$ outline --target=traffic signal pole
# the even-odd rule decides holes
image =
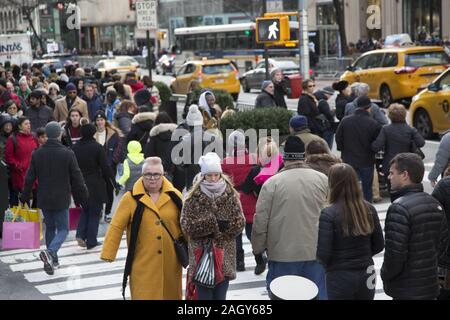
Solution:
[[[269,70],[269,55],[268,48],[266,44],[264,44],[264,50],[265,68],[265,80],[269,80],[270,79]],[[267,10],[267,1],[265,0],[263,0],[263,15],[266,14]]]
[[[152,80],[152,54],[150,48],[151,50],[150,32],[149,30],[146,30],[146,34],[147,52],[147,64],[149,72],[149,76],[151,82]]]
[[[298,17],[299,21],[299,45],[300,67],[302,78],[305,80],[310,78],[309,69],[310,71],[309,48],[308,23],[308,0],[299,0],[299,13]]]

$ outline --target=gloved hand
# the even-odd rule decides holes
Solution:
[[[224,232],[227,230],[228,230],[229,226],[229,221],[223,220],[217,220],[218,225],[219,229],[219,231],[223,233]]]
[[[119,184],[117,182],[114,187],[115,191],[115,196],[117,197],[119,194],[122,188],[123,187]]]

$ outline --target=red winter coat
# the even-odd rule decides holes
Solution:
[[[132,91],[132,95],[133,94],[138,91],[145,88],[144,84],[140,81],[136,81],[136,82],[133,81],[129,81],[127,84],[131,87]]]
[[[251,162],[252,157],[246,153],[244,162],[242,160],[238,163],[239,157],[229,157],[225,158],[222,165],[222,169],[225,174],[232,178],[233,184],[237,191],[239,191],[243,212],[247,223],[253,223],[253,220],[256,209],[257,198],[253,193],[249,194],[246,194],[240,190],[241,183],[243,183],[256,162],[255,161]],[[244,164],[238,164],[243,162]]]
[[[31,156],[33,151],[38,148],[38,143],[35,137],[31,134],[27,135],[19,132],[16,136],[17,143],[15,153],[14,151],[13,136],[11,135],[8,139],[6,145],[5,155],[5,159],[6,163],[10,166],[10,172],[12,181],[12,185],[13,189],[18,190],[23,190],[25,177],[30,166]]]

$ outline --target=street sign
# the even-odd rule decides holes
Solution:
[[[140,1],[136,1],[135,6],[136,10],[137,24],[137,29],[148,30],[157,30],[157,0],[142,0]]]
[[[283,1],[281,0],[266,0],[266,8],[267,12],[282,12],[283,10]]]
[[[290,33],[289,20],[287,16],[285,17],[261,18],[256,18],[256,39],[257,43],[268,44],[281,44],[286,41],[290,41]]]

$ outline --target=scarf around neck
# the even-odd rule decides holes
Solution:
[[[208,182],[206,180],[202,180],[200,184],[200,188],[203,193],[213,200],[220,196],[225,192],[226,188],[226,183],[225,181],[222,177],[218,182],[214,183]]]

